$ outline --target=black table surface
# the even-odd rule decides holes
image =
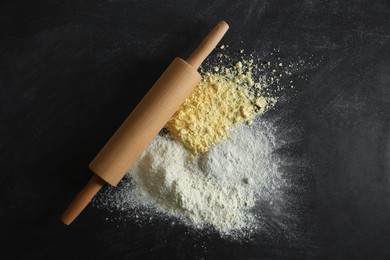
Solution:
[[[5,259],[242,259],[315,259],[319,258],[340,259],[350,258],[390,259],[390,5],[389,1],[323,1],[315,0],[293,1],[270,0],[240,1],[139,1],[133,0],[89,1],[1,1],[0,9],[0,258]],[[172,227],[163,221],[152,221],[141,226],[132,222],[106,221],[113,213],[89,206],[70,228],[59,222],[59,217],[68,204],[91,176],[87,165],[174,57],[187,57],[202,38],[220,19],[230,23],[230,30],[222,42],[232,51],[243,49],[249,53],[255,51],[263,60],[272,60],[270,53],[275,49],[279,50],[278,55],[288,62],[311,58],[319,65],[304,72],[305,78],[296,78],[295,85],[267,116],[278,119],[281,129],[295,129],[294,141],[279,152],[291,159],[304,162],[305,166],[292,168],[291,172],[301,185],[299,223],[296,228],[300,239],[281,234],[271,237],[259,234],[246,241],[227,240],[212,232],[204,233],[195,231],[183,225]]]

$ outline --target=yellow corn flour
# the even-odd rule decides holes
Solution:
[[[251,72],[253,61],[237,62],[234,66],[226,67],[214,67],[212,71],[204,73],[202,80],[166,125],[166,127],[174,138],[180,142],[195,155],[199,153],[204,154],[210,149],[210,147],[220,140],[228,137],[232,127],[240,123],[246,123],[250,124],[255,115],[263,113],[276,102],[276,98],[265,97],[253,94],[251,90],[255,88],[259,89],[265,86],[253,80]]]

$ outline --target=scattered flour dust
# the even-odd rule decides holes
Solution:
[[[168,136],[157,136],[143,154],[139,161],[134,165],[118,188],[107,188],[105,192],[100,194],[97,204],[106,208],[121,209],[131,214],[139,215],[139,208],[150,209],[150,212],[157,211],[165,215],[175,217],[197,228],[212,228],[227,236],[239,236],[252,233],[261,228],[263,224],[258,221],[266,216],[261,216],[262,212],[254,213],[252,209],[259,203],[265,202],[270,206],[274,205],[280,208],[282,202],[284,180],[278,169],[278,161],[273,153],[276,147],[275,139],[271,124],[256,120],[252,125],[242,124],[234,128],[229,139],[225,139],[212,147],[207,154],[195,156],[192,161],[188,161],[189,151],[182,145]]]
[[[292,177],[283,173],[281,169],[286,166],[276,151],[282,144],[280,139],[275,137],[275,128],[272,123],[258,116],[266,112],[275,105],[281,92],[293,87],[291,78],[294,72],[299,80],[299,72],[309,66],[302,60],[296,63],[282,61],[271,53],[272,61],[259,61],[251,54],[248,60],[242,57],[244,51],[240,51],[240,62],[221,52],[210,59],[215,59],[212,66],[206,63],[202,70],[203,80],[167,125],[168,133],[158,135],[117,187],[105,187],[94,200],[95,206],[123,213],[125,219],[129,218],[141,223],[155,217],[171,220],[175,219],[199,230],[217,230],[223,237],[240,238],[259,232],[264,232],[272,235],[278,232],[289,233],[290,227],[295,220],[294,213],[290,214],[294,198],[291,194],[292,184]]]

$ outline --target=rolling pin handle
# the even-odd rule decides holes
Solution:
[[[202,41],[197,48],[190,56],[186,61],[194,68],[197,69],[213,50],[217,45],[223,37],[229,28],[228,24],[224,21],[220,21],[208,34]]]
[[[68,225],[72,223],[75,218],[80,214],[92,199],[105,183],[105,181],[103,180],[98,176],[94,174],[91,178],[87,184],[79,193],[74,199],[72,202],[63,214],[61,218],[61,220],[64,224]]]

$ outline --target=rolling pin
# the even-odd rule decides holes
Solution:
[[[201,77],[197,70],[201,64],[216,46],[225,34],[229,27],[226,22],[220,21],[203,40],[186,61],[179,58],[175,58],[162,75],[144,97],[88,166],[94,174],[86,185],[71,203],[61,217],[62,222],[68,225],[79,215],[105,183],[116,186],[130,168],[139,158],[154,138],[178,109],[195,87],[200,81]]]

